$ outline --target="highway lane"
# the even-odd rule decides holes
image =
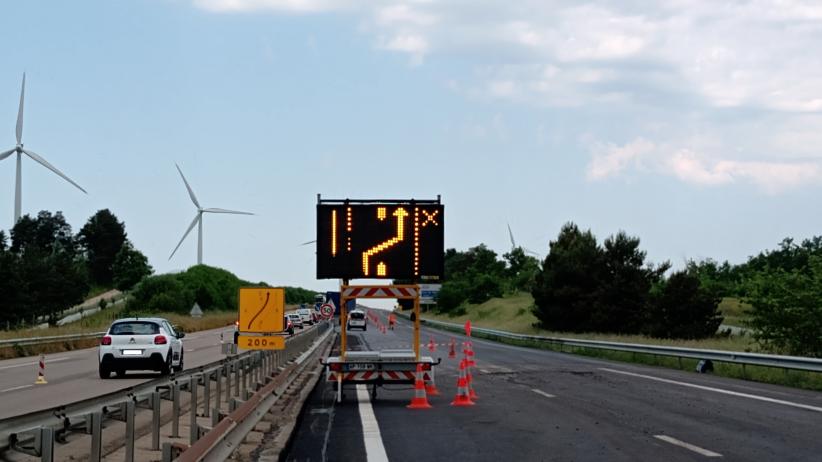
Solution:
[[[130,387],[158,377],[157,373],[128,372],[125,377],[102,380],[98,376],[97,348],[86,349],[46,355],[46,363],[45,376],[48,383],[44,385],[35,385],[38,357],[17,358],[0,362],[0,419],[53,407]],[[220,341],[220,332],[224,333],[224,340],[230,342],[233,338],[233,326],[187,334],[183,339],[184,349],[184,365],[187,369],[201,366],[221,358]]]
[[[456,393],[457,361],[448,359],[446,345],[452,337],[462,342],[463,336],[423,328],[422,343],[433,337],[438,344],[435,356],[444,358],[437,370],[437,383],[442,396],[430,397],[432,410],[409,410],[405,408],[413,393],[411,389],[393,390],[380,389],[376,401],[369,403],[374,413],[379,436],[389,461],[442,460],[600,460],[604,461],[637,460],[669,461],[711,459],[758,461],[820,460],[822,442],[818,436],[822,423],[822,394],[813,392],[660,368],[641,366],[473,340],[477,363],[474,373],[475,389],[480,396],[475,407],[459,408],[448,406]],[[378,460],[365,446],[361,411],[354,390],[346,391],[346,402],[335,407],[329,388],[320,387],[313,393],[288,460]],[[353,344],[373,349],[410,347],[411,325],[402,319],[396,331],[383,334],[374,329],[349,335]]]

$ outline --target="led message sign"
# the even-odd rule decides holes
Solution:
[[[400,201],[373,203],[359,203],[355,201],[321,202],[317,206],[317,278],[367,279],[409,279],[415,281],[435,281],[442,278],[443,270],[444,235],[444,206],[437,201]]]

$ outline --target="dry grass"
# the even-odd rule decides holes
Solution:
[[[716,337],[698,340],[659,339],[640,335],[628,335],[589,333],[576,333],[549,331],[533,327],[537,320],[531,311],[533,304],[533,299],[529,293],[520,293],[504,298],[495,298],[478,305],[468,305],[466,315],[451,317],[445,314],[424,313],[423,318],[455,323],[463,323],[470,318],[473,326],[484,327],[518,333],[544,336],[645,344],[737,351],[757,351],[757,345],[748,337],[733,336],[729,337]]]

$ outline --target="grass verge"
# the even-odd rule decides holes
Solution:
[[[698,340],[657,339],[639,335],[585,334],[547,331],[534,327],[537,318],[530,312],[534,302],[529,293],[521,293],[509,297],[493,299],[485,303],[466,307],[466,314],[454,317],[428,312],[422,314],[422,318],[460,324],[469,319],[474,326],[490,328],[509,332],[544,336],[645,344],[719,350],[756,352],[760,349],[750,337],[744,336],[717,337]],[[493,337],[475,331],[474,336],[508,344],[575,354],[604,359],[690,371],[695,371],[697,360],[647,354],[564,346],[548,342],[526,341]],[[757,366],[744,366],[739,364],[714,362],[714,375],[818,391],[822,391],[822,374],[818,373]],[[730,304],[729,312],[744,313],[746,306],[737,301]],[[461,327],[455,331],[462,333]]]

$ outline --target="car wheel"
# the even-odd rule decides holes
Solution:
[[[126,372],[124,369],[116,369],[115,374],[116,372],[117,377],[124,377]]]
[[[110,370],[108,366],[102,363],[100,363],[98,368],[99,376],[102,379],[108,379],[110,376],[111,371]]]
[[[161,368],[160,373],[163,376],[169,375],[170,372],[172,367],[171,352],[169,351],[167,358],[165,362]]]
[[[184,368],[184,352],[181,348],[179,363],[176,367],[175,365],[173,369],[176,372],[181,372]]]

